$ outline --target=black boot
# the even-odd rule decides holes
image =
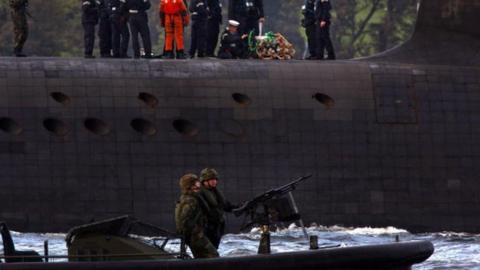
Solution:
[[[183,50],[180,50],[176,52],[176,59],[186,59],[186,57]]]
[[[165,59],[173,59],[175,58],[173,52],[174,51],[165,51],[162,58]]]

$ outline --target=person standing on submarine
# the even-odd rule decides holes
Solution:
[[[129,10],[127,9],[125,4],[125,0],[107,0],[108,2],[109,16],[111,25],[112,33],[112,49],[114,58],[129,58],[127,53],[129,44],[130,36],[128,25]]]
[[[316,55],[317,51],[316,44],[316,38],[317,26],[315,12],[315,0],[306,0],[304,5],[302,7],[302,13],[304,17],[301,23],[305,30],[307,38],[309,55],[305,60],[313,60],[317,58]]]
[[[170,59],[185,59],[184,38],[184,28],[188,26],[190,22],[190,15],[189,17],[187,6],[185,2],[181,0],[161,0],[160,2],[159,13],[161,26],[165,29],[165,42],[163,58]],[[176,54],[172,51],[176,48]]]
[[[143,44],[143,48],[145,53],[144,58],[152,58],[152,48],[149,25],[148,24],[148,19],[147,10],[149,10],[151,6],[150,0],[126,0],[125,4],[126,8],[129,12],[129,21],[134,57],[136,59],[140,58],[141,54],[140,52],[139,37],[140,34]]]
[[[206,0],[191,0],[189,8],[191,20],[191,44],[190,48],[189,53],[190,58],[195,58],[195,56],[201,58],[205,57],[206,51],[207,25],[209,15],[210,17],[210,12]]]
[[[335,60],[336,58],[333,46],[330,37],[331,14],[330,11],[332,9],[331,5],[330,0],[316,0],[315,13],[317,22],[317,42],[316,46],[317,46],[316,56],[318,60],[324,60],[324,53],[326,49],[328,55],[327,58],[329,60]]]
[[[15,41],[14,50],[14,55],[17,57],[25,57],[26,55],[22,52],[25,43],[28,37],[28,28],[27,15],[29,15],[28,10],[28,4],[29,4],[28,0],[10,0],[9,5],[11,9],[11,16],[14,28],[14,43]]]
[[[215,57],[215,50],[217,46],[219,38],[220,31],[220,27],[222,23],[223,19],[222,14],[222,10],[223,6],[220,0],[207,0],[207,5],[210,13],[209,14],[207,22],[206,53],[206,57]]]
[[[99,0],[99,27],[98,32],[99,40],[100,56],[103,58],[111,58],[112,42],[112,34],[107,0]]]
[[[95,41],[95,27],[99,21],[99,11],[100,1],[96,0],[84,0],[82,3],[82,25],[84,29],[84,58],[96,58],[93,54],[94,47]]]

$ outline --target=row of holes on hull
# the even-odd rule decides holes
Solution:
[[[71,132],[69,126],[62,120],[54,118],[48,118],[43,121],[43,127],[53,134],[62,137],[67,135]],[[112,130],[110,126],[102,120],[95,118],[86,118],[83,123],[85,128],[90,132],[97,135],[102,136],[110,134]],[[140,118],[131,120],[130,125],[135,131],[148,136],[152,136],[157,133],[157,129],[153,123],[148,120]],[[198,133],[198,129],[195,124],[190,121],[183,119],[176,119],[172,124],[175,130],[180,133],[187,136],[194,136]],[[11,118],[2,117],[0,120],[0,129],[7,133],[14,135],[19,135],[23,132],[23,128],[14,120]]]
[[[85,118],[84,125],[87,130],[97,135],[103,136],[109,134],[111,130],[110,126],[102,120],[95,118]],[[43,121],[44,128],[53,134],[60,136],[66,136],[70,131],[67,125],[61,120],[54,118],[48,118]],[[155,135],[157,130],[154,124],[148,120],[140,118],[136,118],[130,122],[130,126],[136,131],[142,134],[149,136]],[[195,124],[185,119],[176,119],[172,124],[175,130],[180,133],[187,136],[195,136],[199,130]],[[19,135],[24,130],[14,119],[7,117],[0,117],[0,129],[7,133],[14,135]],[[159,101],[154,95],[143,92],[138,95],[138,99],[145,103],[149,108],[157,108]],[[326,109],[330,109],[334,106],[335,102],[332,98],[324,94],[316,93],[311,97],[315,100],[324,105]],[[237,93],[233,93],[232,97],[234,101],[242,106],[248,106],[252,103],[252,99],[245,94]],[[65,94],[60,92],[53,92],[50,95],[54,100],[66,106],[72,102],[72,99]]]
[[[151,108],[155,108],[159,105],[159,100],[152,94],[143,92],[138,95],[138,99],[142,101],[145,105]],[[332,98],[327,95],[320,93],[316,93],[311,97],[324,105],[329,109],[334,106],[335,102]],[[249,106],[253,102],[251,98],[245,94],[239,93],[233,93],[232,97],[235,102],[243,106]],[[50,94],[50,95],[54,100],[66,106],[72,102],[71,98],[65,94],[60,92],[54,92]]]

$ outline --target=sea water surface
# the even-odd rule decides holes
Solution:
[[[339,245],[343,247],[390,243],[394,242],[397,236],[401,241],[420,240],[429,240],[435,245],[435,252],[430,259],[422,264],[414,265],[413,270],[449,269],[480,270],[480,234],[442,232],[425,234],[411,234],[405,230],[394,228],[348,228],[336,226],[332,227],[312,226],[306,229],[309,235],[318,235],[319,245],[325,247]],[[65,234],[44,234],[11,232],[17,249],[34,249],[43,255],[43,244],[44,240],[49,240],[49,255],[66,255]],[[223,256],[240,256],[256,254],[260,237],[259,229],[252,229],[249,233],[237,234],[229,234],[223,237],[219,252]],[[272,253],[282,252],[306,250],[310,247],[301,229],[292,225],[287,229],[279,230],[271,234]],[[178,243],[173,242],[166,248],[171,251],[178,252]],[[2,246],[0,244],[0,253],[3,254]],[[147,237],[144,241],[150,241]]]

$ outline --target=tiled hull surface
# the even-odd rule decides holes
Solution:
[[[295,177],[311,173],[313,177],[301,185],[296,192],[296,198],[306,222],[363,226],[395,226],[417,231],[447,230],[479,231],[480,215],[480,66],[468,59],[478,57],[475,53],[455,64],[446,64],[425,58],[417,64],[410,58],[398,58],[403,52],[395,52],[366,61],[313,62],[309,61],[175,61],[93,60],[38,58],[24,59],[2,58],[0,65],[0,217],[17,230],[40,231],[63,231],[72,226],[102,218],[130,214],[153,223],[173,229],[173,211],[179,194],[178,178],[188,172],[198,172],[206,166],[216,167],[221,175],[221,187],[232,202],[240,202],[272,187],[286,183]],[[427,7],[431,2],[465,4],[479,11],[477,1],[424,1]],[[468,33],[476,41],[462,47],[478,48],[478,33]],[[231,228],[238,226],[241,220],[229,217]]]

